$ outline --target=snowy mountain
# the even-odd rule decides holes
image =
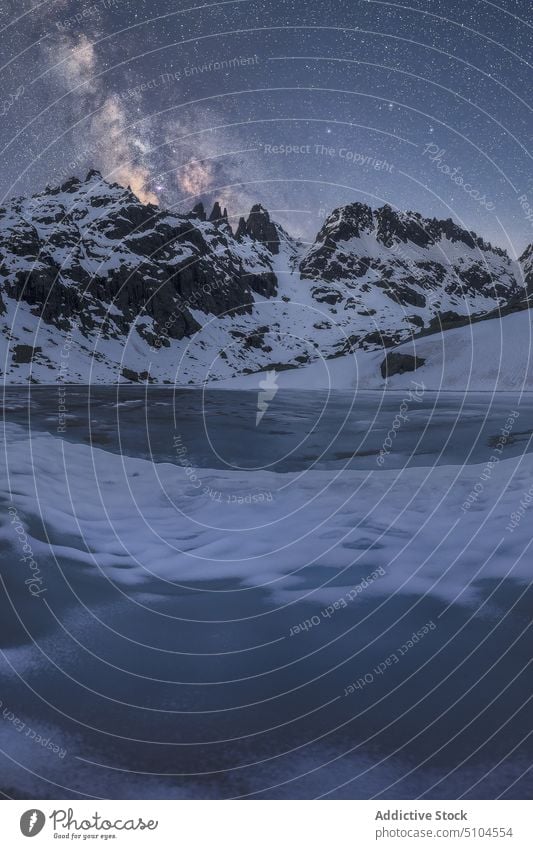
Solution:
[[[533,247],[528,248],[519,262],[449,220],[423,219],[418,213],[396,212],[388,205],[376,210],[357,202],[331,212],[311,246],[290,237],[259,204],[232,231],[226,211],[216,203],[208,216],[201,203],[185,215],[140,202],[130,190],[107,182],[94,170],[82,181],[75,177],[28,199],[14,197],[0,211],[0,320],[2,324],[2,371],[4,382],[73,383],[154,382],[196,384],[273,369],[282,371],[351,354],[375,351],[381,362],[391,348],[419,336],[491,315],[521,309],[533,284]]]
[[[463,230],[451,220],[424,219],[418,213],[396,212],[388,205],[374,211],[366,205],[357,203],[336,210],[329,216],[317,237],[315,243],[299,265],[303,279],[323,281],[312,290],[317,302],[362,303],[367,307],[371,303],[380,315],[388,315],[395,340],[404,335],[404,325],[410,326],[414,333],[421,327],[438,327],[440,321],[452,322],[464,316],[480,315],[508,303],[521,295],[519,270],[503,250],[493,247],[474,234]]]

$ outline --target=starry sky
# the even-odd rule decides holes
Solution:
[[[34,193],[94,167],[109,179],[131,187],[142,199],[181,211],[220,198],[234,220],[259,201],[291,232],[306,240],[314,237],[325,215],[334,207],[357,200],[378,208],[384,203],[438,217],[451,217],[517,256],[533,239],[532,119],[530,106],[533,24],[530,0],[406,0],[402,3],[373,0],[99,0],[0,0],[1,62],[0,134],[1,198]]]

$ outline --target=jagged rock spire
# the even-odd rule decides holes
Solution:
[[[194,207],[192,211],[201,221],[206,221],[206,214],[204,206],[202,202],[198,202]]]
[[[209,219],[210,222],[216,222],[221,220],[223,216],[222,211],[220,205],[218,201],[216,201],[210,214]]]
[[[260,204],[256,204],[251,209],[247,221],[244,217],[240,217],[237,229],[235,235],[236,239],[241,240],[246,235],[255,240],[261,242],[266,245],[273,254],[279,253],[279,236],[275,225],[270,219],[268,211]]]
[[[246,232],[251,238],[264,243],[274,255],[279,253],[279,246],[280,242],[278,233],[275,224],[271,222],[269,214],[265,208],[260,204],[256,204],[251,209],[250,214],[246,223]]]
[[[247,233],[247,228],[246,221],[244,217],[240,217],[235,235],[236,240],[241,240]]]

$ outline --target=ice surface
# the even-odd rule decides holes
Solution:
[[[125,457],[41,434],[28,441],[17,426],[10,426],[7,455],[2,458],[2,471],[10,485],[12,499],[38,555],[83,564],[120,585],[156,579],[163,583],[196,585],[205,580],[238,579],[246,586],[265,587],[282,601],[309,596],[310,600],[330,601],[354,585],[354,576],[364,577],[379,566],[387,572],[369,591],[379,593],[433,593],[447,600],[470,598],[479,580],[507,576],[530,581],[530,563],[525,551],[531,539],[527,515],[512,532],[505,529],[531,484],[533,465],[532,455],[498,461],[488,475],[484,465],[356,471],[310,471],[286,474],[263,471],[222,471]],[[13,545],[8,513],[3,514],[1,538]],[[44,536],[34,532],[43,519]],[[475,490],[479,490],[467,509],[464,505]]]

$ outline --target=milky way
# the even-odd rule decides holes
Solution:
[[[531,86],[531,5],[525,0],[503,0],[499,3],[465,0],[408,0],[404,2],[313,0],[235,0],[196,4],[190,0],[98,0],[91,2],[10,0],[0,3],[2,97],[0,103],[1,197],[28,194],[97,166],[107,178],[131,187],[144,200],[186,211],[200,199],[207,203],[221,198],[234,220],[255,202],[263,202],[286,227],[304,238],[311,238],[330,209],[357,199],[376,207],[386,203],[441,218],[452,217],[517,255],[533,240],[533,185],[529,152],[532,124],[528,97]]]

